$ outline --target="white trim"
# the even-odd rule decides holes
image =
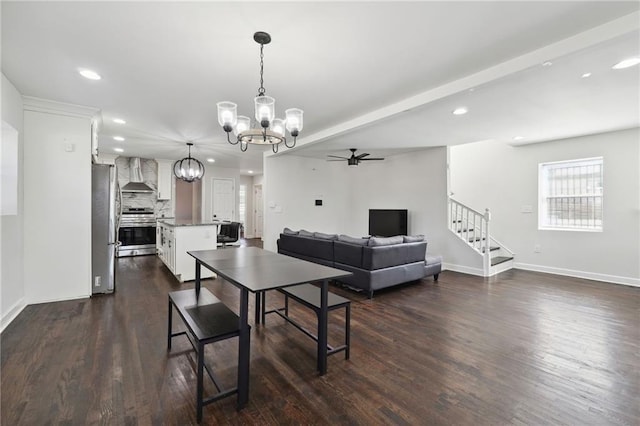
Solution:
[[[494,266],[491,266],[489,276],[493,276],[505,271],[512,269],[513,269],[514,265],[514,261],[512,258],[511,260],[503,262]]]
[[[484,271],[480,268],[474,268],[462,265],[458,265],[447,263],[442,263],[442,267],[443,271],[448,270],[476,276],[484,277]]]
[[[612,275],[589,272],[560,268],[546,266],[521,263],[514,263],[514,268],[517,269],[554,274],[604,282],[631,286],[640,287],[640,278],[618,276]]]
[[[25,304],[24,298],[20,298],[13,306],[11,306],[8,310],[2,317],[0,325],[0,332],[4,331],[7,326],[22,312],[27,305]]]
[[[39,304],[56,302],[67,301],[85,299],[91,298],[91,294],[85,294],[87,295],[74,296],[63,298],[54,298],[43,300],[31,301],[33,302],[28,303],[28,305],[32,305]],[[99,294],[100,297],[103,294]]]
[[[23,107],[25,111],[31,111],[85,118],[97,118],[100,114],[100,109],[98,108],[78,105],[60,102],[29,96],[23,96]]]

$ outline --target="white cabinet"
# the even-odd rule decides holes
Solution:
[[[189,251],[196,250],[205,250],[216,249],[217,242],[217,233],[218,229],[216,224],[185,226],[177,226],[168,224],[159,220],[157,227],[158,238],[157,241],[157,255],[180,282],[195,280],[195,259],[186,253]],[[206,268],[202,268],[201,277],[203,278],[216,277],[213,273]]]
[[[156,160],[158,167],[158,169],[157,200],[170,200],[172,197],[172,168],[173,162],[170,160]]]

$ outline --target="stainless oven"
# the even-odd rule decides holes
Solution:
[[[118,232],[118,239],[120,242],[120,246],[118,250],[118,257],[155,254],[156,250],[156,220],[155,215],[152,209],[138,208],[130,208],[123,211],[120,220],[120,224]]]

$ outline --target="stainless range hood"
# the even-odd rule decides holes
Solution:
[[[127,184],[122,187],[122,192],[140,192],[145,193],[154,192],[154,190],[143,182],[143,177],[141,167],[141,159],[136,157],[132,157],[129,162],[130,180]]]

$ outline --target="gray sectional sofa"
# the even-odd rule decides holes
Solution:
[[[346,285],[364,290],[371,299],[374,291],[407,282],[421,279],[432,275],[436,281],[441,270],[441,258],[437,256],[426,256],[427,243],[422,236],[399,236],[384,238],[356,238],[348,236],[304,231],[291,231],[286,227],[277,242],[279,253],[352,272],[353,276],[340,280]]]

